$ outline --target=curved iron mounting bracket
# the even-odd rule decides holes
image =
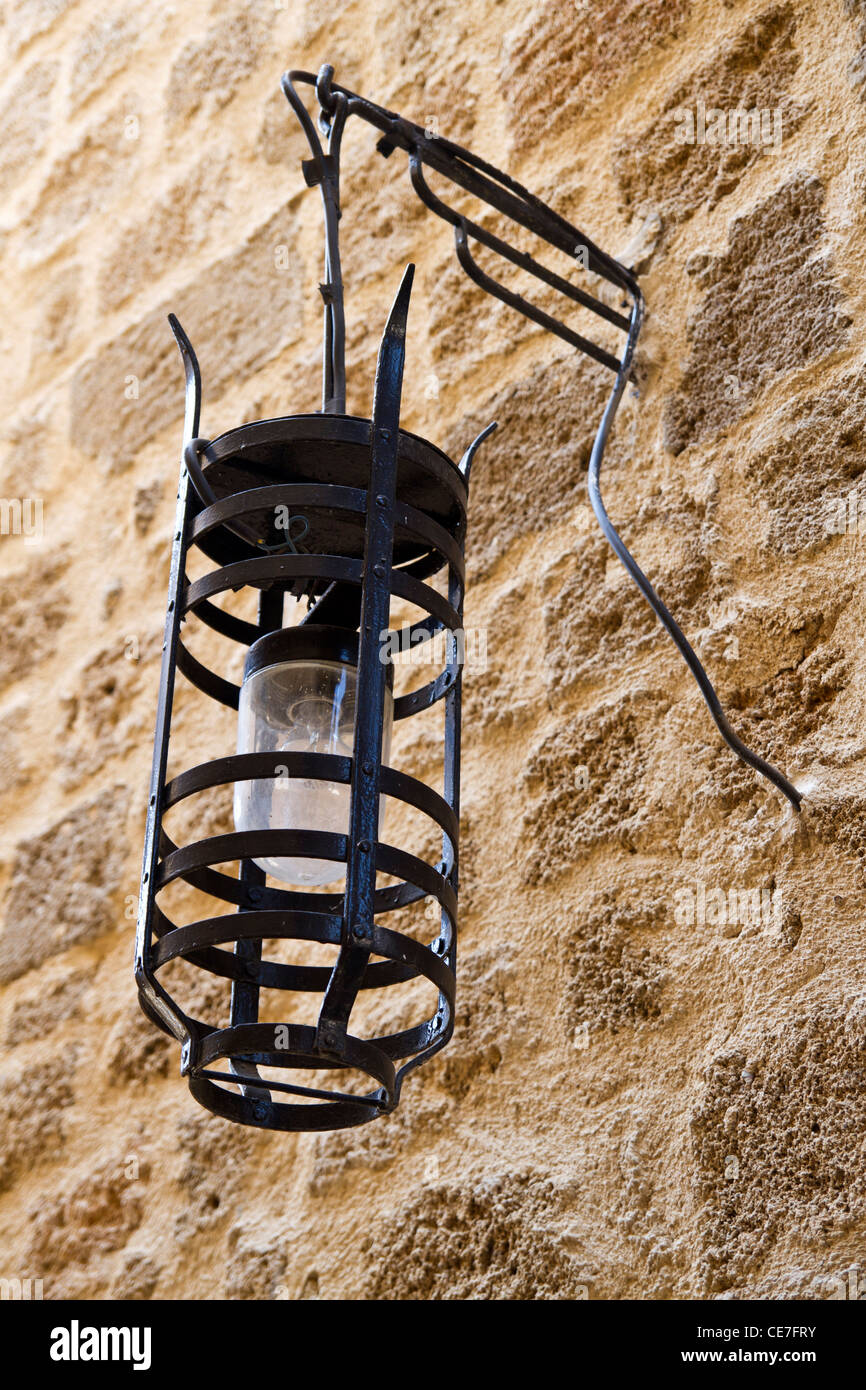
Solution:
[[[298,70],[283,75],[281,86],[308,139],[313,157],[302,165],[308,185],[320,185],[325,215],[325,329],[323,411],[337,413],[345,412],[345,319],[338,243],[340,146],[347,117],[357,115],[382,133],[376,148],[386,158],[398,147],[408,154],[410,177],[415,191],[426,207],[453,227],[457,257],[465,273],[486,291],[615,374],[615,382],[594,442],[589,469],[589,499],[604,536],[681,653],[725,742],[740,759],[775,785],[798,811],[803,796],[779,770],[748,748],[731,728],[712,684],[695,651],[614,528],[601,497],[600,476],[604,450],[621,397],[632,375],[634,354],[644,314],[644,300],[633,272],[605,253],[564,218],[513,179],[462,147],[334,83],[332,65],[323,65],[318,75]],[[447,204],[431,190],[424,176],[424,165],[576,262],[609,289],[594,294],[571,282]],[[475,262],[469,242],[476,241],[625,335],[618,355],[497,281]],[[312,85],[319,103],[319,128],[329,139],[326,153],[296,84]],[[468,450],[461,465],[467,479],[473,453],[484,434]]]

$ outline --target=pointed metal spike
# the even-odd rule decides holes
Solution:
[[[403,273],[403,278],[400,282],[400,287],[393,298],[393,303],[386,323],[382,343],[387,338],[406,338],[406,322],[409,317],[409,301],[411,294],[411,287],[416,276],[416,269],[411,261]]]
[[[379,348],[373,398],[373,423],[374,429],[385,424],[384,416],[393,416],[394,420],[388,419],[388,424],[396,428],[398,423],[405,353],[405,343],[409,304],[415,269],[414,264],[410,263],[405,270],[400,286],[391,307]]]
[[[405,340],[408,312],[415,271],[414,263],[408,263],[400,285],[390,310],[383,336],[383,345],[386,338]]]
[[[466,450],[458,466],[460,472],[468,486],[472,463],[477,450],[487,437],[498,428],[498,422],[494,421],[484,428],[470,444]]]
[[[176,315],[171,312],[168,316],[169,324],[182,356],[185,374],[185,399],[184,444],[197,437],[199,432],[202,397],[201,375],[197,358],[191,342]]]

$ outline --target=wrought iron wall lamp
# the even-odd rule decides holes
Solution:
[[[697,656],[610,524],[598,483],[605,445],[632,366],[644,306],[635,276],[518,183],[460,147],[338,86],[328,66],[318,74],[291,72],[281,85],[311,144],[303,174],[322,193],[325,227],[323,402],[321,411],[246,424],[210,440],[200,437],[201,379],[193,347],[175,317],[170,320],[186,373],[185,425],[137,933],[135,970],[143,1011],[182,1044],[182,1072],[198,1102],[233,1121],[282,1130],[317,1130],[361,1124],[395,1108],[405,1075],[443,1047],[452,1033],[456,958],[462,616],[467,494],[473,456],[492,425],[470,444],[460,464],[398,425],[412,268],[408,268],[389,315],[379,352],[371,420],[346,415],[343,287],[338,243],[340,148],[346,120],[356,114],[380,131],[379,152],[406,151],[413,188],[427,207],[453,226],[459,264],[483,288],[606,368],[614,378],[589,465],[589,498],[604,534],[681,651],[727,744],[798,806],[801,796],[782,774],[745,747],[732,730]],[[177,669],[206,697],[239,711],[237,751],[166,778]],[[592,290],[576,285],[443,201],[427,184],[427,168],[582,265]],[[439,705],[444,715],[442,793],[388,765],[391,724]],[[588,312],[621,343],[618,352],[581,333],[492,278],[475,261],[470,244],[482,245]],[[393,669],[383,655],[392,597],[415,605],[425,616],[400,632],[401,648],[447,634],[444,668],[421,689],[394,695]],[[429,1018],[367,1039],[349,1030],[358,993],[425,979],[438,999]],[[178,958],[230,983],[230,1015],[226,1025],[188,1014],[159,980],[162,968]],[[177,847],[164,823],[178,803],[221,786],[233,787],[235,830]],[[389,797],[414,809],[441,832],[442,856],[436,864],[382,838],[382,806]],[[195,657],[182,640],[181,625],[191,615],[247,652],[240,688]],[[321,996],[315,1023],[262,1022],[261,990]],[[216,904],[196,921],[179,926],[167,916],[165,893],[179,880]],[[289,963],[266,956],[266,942],[289,942],[330,949],[330,964]],[[300,1084],[286,1072],[363,1075],[361,1088]],[[257,620],[243,618],[213,600],[243,589],[257,594]],[[405,917],[435,903],[439,927],[420,941]],[[297,87],[301,83],[315,88],[324,147]],[[286,627],[285,595],[307,600],[306,617]],[[186,574],[192,557],[216,566],[194,580]],[[215,866],[239,863],[237,877]],[[402,931],[386,924],[398,909]],[[448,596],[426,581],[442,578]]]

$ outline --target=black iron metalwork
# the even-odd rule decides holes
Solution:
[[[372,421],[328,413],[254,422],[211,441],[198,437],[202,387],[194,351],[177,320],[172,321],[187,375],[187,406],[136,951],[136,977],[147,1016],[182,1041],[182,1069],[197,1101],[227,1118],[269,1129],[321,1129],[363,1123],[395,1106],[404,1075],[443,1046],[453,1028],[458,824],[460,667],[456,637],[450,638],[444,669],[421,689],[396,697],[395,719],[445,703],[444,794],[381,762],[383,699],[393,676],[381,658],[392,597],[416,605],[426,616],[397,635],[400,650],[440,633],[459,634],[462,624],[467,477],[476,440],[459,468],[439,450],[398,426],[411,271],[409,267],[393,306],[380,350]],[[343,619],[338,634],[343,650],[357,649],[359,691],[353,757],[279,752],[232,754],[166,778],[176,669],[207,697],[235,709],[240,689],[192,653],[180,625],[193,615],[213,631],[261,654],[282,639],[285,594],[311,597],[305,642],[315,643],[323,615]],[[293,829],[238,830],[178,847],[165,824],[171,810],[201,792],[287,771],[288,776],[350,785],[349,834]],[[358,991],[408,983],[425,978],[438,992],[435,1013],[414,1026],[377,1038],[354,1037],[347,1028]],[[189,1015],[159,981],[161,969],[178,958],[232,983],[228,1025]],[[343,893],[301,892],[270,886],[256,861],[269,854],[307,855],[347,865]],[[412,806],[442,833],[443,855],[438,865],[378,838],[380,795]],[[322,994],[317,1025],[265,1023],[259,1018],[262,989]],[[426,944],[384,925],[382,915],[432,900],[439,905],[439,932]],[[375,1084],[360,1093],[299,1084],[262,1069],[363,1072]],[[178,881],[217,902],[209,915],[179,925],[170,918],[162,897]],[[267,957],[264,942],[316,943],[333,948],[334,965],[289,964]],[[272,519],[280,507],[305,519],[305,550],[279,544]],[[259,591],[257,623],[218,606],[217,599],[244,586]],[[193,550],[218,567],[194,580],[186,575]],[[442,569],[448,576],[448,598],[426,581]],[[241,865],[236,878],[216,867],[234,861]]]
[[[194,349],[174,315],[170,319],[187,378],[184,433],[136,942],[136,975],[143,1011],[182,1043],[182,1069],[198,1102],[226,1118],[260,1127],[287,1130],[336,1128],[363,1123],[395,1108],[404,1076],[446,1044],[453,1027],[456,956],[462,624],[467,495],[472,460],[493,424],[469,445],[459,465],[399,424],[412,267],[408,268],[391,310],[379,352],[371,420],[346,415],[345,320],[338,236],[341,140],[348,115],[358,115],[381,131],[380,152],[406,151],[413,188],[430,209],[453,226],[458,262],[480,286],[615,374],[615,383],[592,451],[589,496],[605,535],[684,656],[726,741],[741,758],[776,784],[796,807],[800,796],[780,773],[746,748],[732,731],[698,658],[611,525],[601,499],[599,476],[606,440],[632,368],[644,309],[635,276],[516,182],[467,151],[335,85],[330,66],[318,74],[289,73],[282,86],[312,146],[304,176],[321,190],[325,217],[324,342],[322,411],[248,423],[211,440],[200,437],[201,379]],[[237,710],[241,688],[194,653],[180,631],[189,618],[261,659],[268,651],[311,646],[352,653],[357,662],[358,697],[352,756],[292,752],[231,753],[167,777],[176,671],[208,699]],[[284,776],[349,786],[348,833],[272,827],[218,834],[184,845],[175,844],[165,822],[188,799],[235,783]],[[442,793],[382,762],[385,691],[394,683],[383,654],[383,637],[404,651],[444,633],[447,652],[442,668],[425,686],[395,696],[395,720],[443,706]],[[600,285],[591,294],[444,202],[426,183],[424,165],[581,265]],[[436,993],[436,1011],[415,1025],[368,1039],[348,1031],[358,993],[426,980]],[[473,240],[596,317],[602,340],[588,337],[491,277],[472,257]],[[196,1017],[180,1006],[158,976],[179,959],[230,985],[228,1020]],[[272,887],[258,861],[271,855],[308,857],[346,866],[342,892],[307,892]],[[412,807],[442,834],[439,863],[380,839],[379,810],[382,796]],[[315,1023],[273,1023],[262,1020],[262,990],[321,995]],[[178,924],[168,916],[167,895],[179,884],[209,900],[205,915]],[[370,1089],[335,1089],[283,1079],[294,1071],[362,1073]],[[433,900],[439,924],[432,940],[419,941],[402,918]],[[285,596],[308,602],[306,637],[285,637]],[[388,630],[393,598],[414,605],[424,616],[395,634]],[[240,616],[220,600],[243,589],[257,593],[257,621]],[[316,88],[326,149],[297,90],[299,82]],[[294,962],[272,958],[268,942],[293,943]],[[330,952],[329,966],[305,960],[314,945]],[[216,567],[190,579],[191,559]],[[445,575],[447,596],[427,581]],[[400,931],[381,920],[399,911]],[[217,866],[238,863],[236,877]]]
[[[383,133],[377,147],[386,158],[398,147],[408,154],[411,183],[424,204],[454,228],[456,253],[462,269],[482,288],[616,374],[616,380],[596,436],[590,462],[588,486],[590,502],[604,536],[681,653],[725,742],[742,761],[773,783],[798,811],[803,796],[779,770],[748,748],[732,728],[702,663],[680,628],[629,551],[607,514],[601,495],[600,476],[606,442],[626,385],[632,379],[635,350],[644,314],[643,298],[635,276],[522,186],[465,149],[333,83],[333,67],[324,64],[317,76],[303,71],[290,72],[281,80],[284,93],[302,123],[314,156],[304,167],[308,183],[320,183],[325,207],[326,268],[338,267],[327,287],[333,314],[328,381],[342,382],[345,396],[345,330],[338,248],[339,193],[339,153],[346,117],[356,114]],[[581,267],[624,296],[628,314],[578,287],[442,200],[431,190],[423,174],[425,165],[515,224],[535,234],[548,245],[577,260]],[[619,355],[581,334],[493,278],[479,266],[469,250],[472,239],[627,335]],[[328,154],[324,153],[297,87],[299,83],[314,85],[321,110],[320,126],[330,136]]]

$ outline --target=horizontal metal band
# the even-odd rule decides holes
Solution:
[[[265,1088],[270,1092],[303,1096],[328,1102],[348,1102],[354,1105],[365,1104],[375,1108],[375,1113],[381,1113],[381,1104],[378,1093],[355,1097],[348,1093],[327,1091],[273,1079],[269,1077]],[[219,1083],[231,1082],[237,1085],[242,1075],[199,1068],[196,1076]]]
[[[453,1031],[453,1002],[443,996],[444,1004],[444,1011],[418,1025],[391,1035],[380,1036],[375,1039],[376,1045],[395,1061],[410,1057],[414,1058],[415,1064],[420,1064],[447,1042]],[[407,1068],[400,1068],[402,1073]],[[441,1027],[436,1025],[441,1021]]]
[[[397,720],[411,716],[431,706],[444,696],[461,678],[461,667],[449,667],[438,675],[434,680],[414,691],[397,698],[394,703],[394,719]]]
[[[456,980],[446,957],[414,939],[375,925],[370,951],[387,959],[368,965],[360,987],[366,989],[400,983],[423,976],[440,991],[440,1009],[436,1016],[401,1032],[368,1040],[395,1060],[430,1046],[452,1022]],[[154,953],[153,968],[157,970],[179,956],[196,964],[190,950],[208,943],[247,939],[282,939],[315,940],[339,945],[341,920],[308,914],[284,914],[264,912],[233,914],[171,929],[163,935]],[[257,981],[266,987],[323,991],[331,972],[331,967],[302,967],[263,962],[285,973],[285,978]],[[202,1035],[213,1030],[205,1021],[189,1019],[189,1023]],[[213,950],[208,953],[239,964],[239,958],[227,952]],[[308,983],[296,983],[293,972],[298,972],[303,980],[310,976]],[[294,918],[290,930],[284,924]]]
[[[188,1079],[190,1092],[196,1101],[211,1112],[229,1120],[255,1127],[286,1132],[337,1130],[369,1122],[382,1113],[382,1108],[363,1101],[351,1102],[340,1100],[318,1104],[292,1104],[253,1100],[227,1090],[204,1077],[197,1077],[191,1074]],[[262,1082],[255,1083],[265,1089]]]
[[[213,672],[192,656],[182,642],[177,642],[177,665],[195,687],[229,708],[237,709],[239,705],[240,687]],[[446,668],[433,681],[413,692],[396,698],[394,706],[394,719],[407,718],[433,705],[444,695],[454,682],[454,668]],[[397,651],[405,651],[422,644],[412,642],[412,635],[427,626],[429,618],[393,633]],[[450,625],[435,617],[431,637]],[[252,636],[260,630],[250,625]],[[202,617],[201,606],[196,608],[196,615]],[[214,611],[219,611],[212,605],[207,605]],[[238,636],[239,641],[247,640]]]
[[[275,509],[281,506],[299,506],[349,512],[364,516],[367,510],[367,494],[365,490],[331,484],[286,483],[251,489],[230,495],[207,507],[195,518],[190,529],[190,541],[199,540],[228,521],[254,511]],[[462,550],[452,535],[441,525],[421,510],[397,500],[394,510],[395,522],[414,539],[420,539],[452,566],[462,580],[465,574],[465,563]]]
[[[389,1102],[394,1100],[396,1076],[392,1060],[373,1044],[347,1033],[340,1038],[338,1053],[334,1044],[325,1055],[316,1049],[316,1028],[305,1025],[262,1023],[247,1023],[213,1031],[198,1043],[193,1071],[199,1066],[207,1066],[216,1060],[245,1058],[255,1065],[313,1070],[347,1068],[363,1071],[385,1090]],[[277,1028],[285,1029],[285,1048],[274,1046]],[[263,1078],[257,1085],[267,1088],[267,1081]]]
[[[309,830],[264,829],[264,830],[233,832],[208,838],[170,852],[157,869],[155,886],[158,891],[176,879],[185,877],[190,870],[202,869],[214,864],[238,860],[271,857],[303,857],[338,862],[346,862],[347,847],[345,835]]]
[[[189,874],[217,863],[274,856],[319,858],[335,862],[346,862],[347,836],[308,830],[269,829],[229,833],[212,837],[170,851],[157,868],[154,891],[158,891],[179,878],[192,883]],[[376,868],[421,889],[424,896],[435,896],[456,925],[457,915],[457,897],[447,878],[421,858],[378,841],[375,847]],[[260,906],[272,906],[266,899],[267,889],[254,886]],[[221,875],[230,883],[243,887],[240,881]]]
[[[382,956],[391,961],[411,966],[415,972],[424,976],[434,985],[453,1007],[456,983],[454,973],[443,958],[429,947],[405,935],[374,923],[372,930],[370,950],[374,954]]]
[[[384,843],[376,843],[376,867],[383,872],[421,887],[426,895],[435,897],[445,909],[455,927],[457,922],[457,900],[455,892],[447,878],[425,861],[405,851]]]
[[[457,631],[462,627],[462,616],[445,598],[428,585],[398,569],[392,569],[390,577],[391,593],[412,603],[436,617],[450,630]]]
[[[232,589],[256,585],[263,580],[318,578],[362,585],[363,565],[360,560],[341,557],[298,554],[294,555],[266,555],[232,563],[198,579],[185,588],[182,604],[182,612],[194,611],[201,600]]]
[[[380,790],[389,796],[413,806],[434,821],[445,831],[455,848],[459,837],[459,821],[452,807],[436,792],[425,783],[419,780],[388,766],[382,766],[380,772]]]
[[[244,515],[249,512],[275,509],[281,506],[305,506],[364,514],[366,510],[366,492],[360,489],[345,487],[334,484],[290,483],[286,482],[233,493],[208,506],[196,516],[190,529],[190,541],[197,541],[228,521]]]
[[[191,794],[220,785],[226,785],[241,781],[262,779],[277,776],[277,769],[285,769],[285,776],[314,780],[325,780],[343,784],[350,782],[352,762],[351,758],[331,754],[270,751],[255,753],[233,754],[198,765],[179,774],[166,785],[164,793],[164,810],[169,809]]]
[[[166,810],[199,791],[236,782],[274,777],[277,769],[281,770],[279,775],[347,784],[351,780],[352,758],[316,753],[290,753],[275,751],[230,755],[195,767],[177,775],[165,788],[163,805]],[[380,771],[380,792],[413,806],[438,824],[456,846],[459,828],[454,811],[442,797],[425,783],[388,766],[381,766]]]
[[[240,687],[218,675],[194,658],[179,638],[176,647],[177,667],[195,687],[212,698],[230,708],[239,709]]]
[[[437,522],[415,507],[403,503],[398,500],[395,504],[395,522],[414,536],[419,536],[435,550],[439,552],[455,571],[462,581],[465,577],[465,561],[461,547],[450,533]]]
[[[398,1071],[398,1079],[413,1066],[422,1063],[445,1044],[453,1033],[453,1004],[447,995],[442,994],[441,1000],[444,1013],[439,1012],[432,1018],[394,1034],[378,1036],[370,1041],[394,1061],[406,1058],[412,1059]],[[191,1034],[201,1038],[214,1030],[206,1021],[187,1016],[175,1003],[174,1007],[183,1017]],[[151,1009],[144,996],[140,996],[141,1007],[154,1024],[170,1036],[174,1036],[163,1019]],[[398,968],[390,962],[378,968],[393,970]],[[407,978],[417,978],[417,974],[407,968]],[[194,957],[188,956],[184,958],[195,964]],[[215,950],[213,954],[228,955]],[[441,1019],[441,1027],[437,1026]]]
[[[312,941],[340,947],[342,923],[341,917],[299,912],[253,911],[220,916],[181,926],[174,926],[163,914],[159,938],[153,949],[152,968],[156,970],[179,956],[222,976],[285,991],[323,992],[331,975],[332,966],[305,966],[263,961],[246,961],[238,955],[213,948],[233,941],[278,939]],[[376,951],[387,956],[387,960],[369,963],[360,988],[371,989],[405,982],[416,977],[418,968],[403,954]]]
[[[186,586],[182,606],[182,612],[194,612],[198,603],[228,590],[270,579],[318,578],[361,585],[363,580],[363,561],[333,556],[283,555],[262,557],[233,563],[201,578]],[[413,603],[438,618],[450,629],[458,631],[462,622],[460,614],[439,594],[429,586],[398,569],[392,569],[390,575],[390,592]]]
[[[187,884],[210,896],[245,909],[261,909],[344,912],[344,894],[312,894],[299,891],[250,884],[207,867],[184,870],[181,876]],[[376,890],[373,908],[376,914],[401,908],[428,896],[422,888],[405,883]],[[171,854],[179,851],[162,827],[159,833],[159,851],[164,861]],[[162,886],[156,878],[154,892],[160,891]],[[297,831],[298,835],[317,833]]]
[[[183,602],[183,612],[196,612],[201,603],[219,593],[267,578],[284,577],[316,577],[362,585],[363,562],[337,557],[296,556],[272,556],[239,562],[218,570],[188,585]],[[444,627],[452,631],[460,630],[463,618],[452,605],[432,588],[399,569],[391,569],[390,575],[391,592],[426,611]],[[240,687],[211,671],[190,654],[179,639],[177,645],[177,665],[190,681],[206,694],[230,708],[238,708]],[[401,697],[395,702],[395,718],[404,718],[435,703],[453,682],[448,673],[443,673],[438,679],[411,696]]]
[[[438,619],[429,614],[426,618],[418,620],[399,629],[388,629],[388,640],[393,643],[395,653],[402,653],[423,647],[427,641],[431,640],[439,633],[447,630],[444,624]]]
[[[202,947],[243,940],[288,939],[340,946],[342,919],[334,915],[297,912],[255,911],[227,914],[176,927],[165,919],[169,929],[162,934],[154,949],[153,966],[158,969],[177,957]]]
[[[197,605],[195,616],[208,627],[226,637],[248,646],[262,634],[258,626],[220,608],[216,605],[206,600]]]

